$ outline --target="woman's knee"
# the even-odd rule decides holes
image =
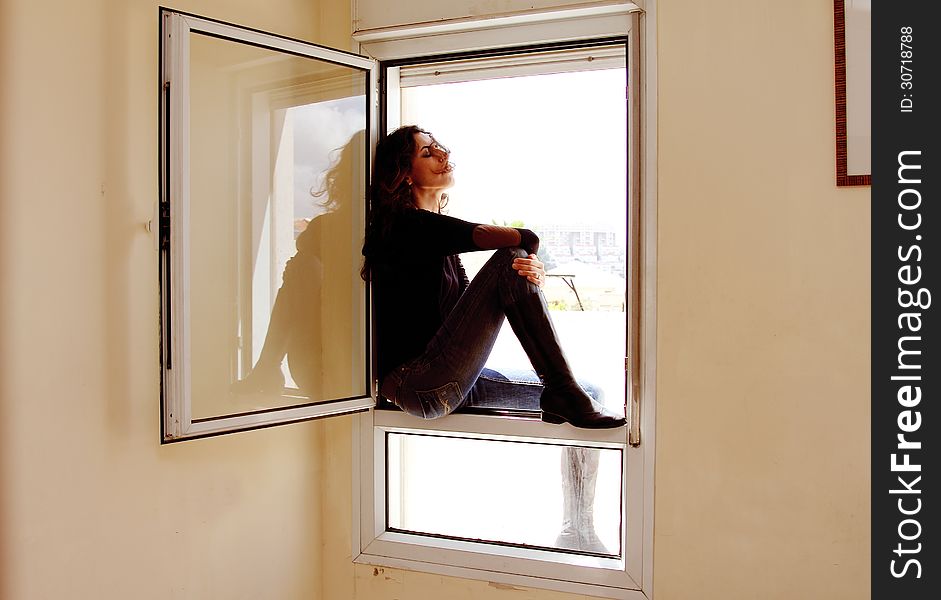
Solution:
[[[510,260],[517,258],[525,258],[529,256],[526,250],[520,247],[506,247],[498,250],[498,252],[502,252],[508,255]]]
[[[499,248],[490,260],[493,261],[493,267],[498,269],[505,286],[509,285],[514,288],[524,289],[529,292],[538,291],[539,287],[529,281],[527,277],[521,276],[519,272],[512,268],[514,260],[518,258],[527,258],[528,254],[524,249],[517,247]]]
[[[526,258],[528,255],[524,249],[517,247],[505,247],[496,250],[488,262],[509,266],[517,258]]]

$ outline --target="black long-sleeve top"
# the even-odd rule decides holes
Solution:
[[[395,216],[381,239],[367,239],[362,253],[369,258],[376,311],[376,341],[378,372],[380,380],[391,370],[422,353],[468,285],[468,279],[457,253],[480,250],[473,241],[473,230],[478,224],[419,209],[406,209]]]

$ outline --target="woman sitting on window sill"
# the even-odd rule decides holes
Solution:
[[[539,239],[531,230],[472,223],[441,214],[454,178],[448,150],[419,127],[407,125],[386,136],[377,146],[371,183],[371,209],[364,248],[363,278],[372,280],[377,314],[377,352],[381,394],[407,413],[427,419],[443,417],[461,408],[490,405],[495,397],[507,408],[539,408],[546,423],[568,423],[581,428],[611,428],[624,426],[626,420],[607,410],[576,382],[557,337],[541,290],[546,275],[537,254]],[[505,316],[540,378],[529,382],[481,375]],[[472,282],[468,280],[458,256],[461,252],[498,249]]]

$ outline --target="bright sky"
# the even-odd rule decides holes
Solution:
[[[450,192],[449,214],[469,220],[488,223],[521,220],[528,225],[564,224],[615,225],[623,233],[626,216],[626,76],[624,68],[411,87],[402,91],[403,123],[416,124],[432,132],[439,141],[451,149],[457,184]],[[347,142],[352,134],[366,125],[362,95],[293,108],[296,132],[316,131],[318,135],[295,135],[295,207],[297,216],[308,218],[320,212],[309,194],[310,188],[319,186],[322,174],[337,157],[335,151]]]
[[[311,218],[323,211],[316,203],[324,199],[311,197],[311,189],[319,190],[322,186],[324,173],[334,165],[339,156],[339,152],[350,140],[354,133],[366,127],[365,96],[360,95],[295,107],[288,109],[293,115],[295,131],[294,140],[294,193],[296,218]]]
[[[520,77],[406,88],[403,92],[403,124],[418,124],[451,150],[457,184],[450,194],[449,215],[479,222],[523,220],[527,225],[565,223],[623,226],[626,218],[626,76],[624,68],[604,70]]]

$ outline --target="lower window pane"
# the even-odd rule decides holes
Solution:
[[[541,443],[486,440],[418,434],[388,433],[387,437],[388,529],[447,537],[615,556],[620,556],[622,451]]]

